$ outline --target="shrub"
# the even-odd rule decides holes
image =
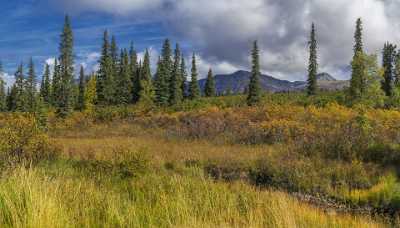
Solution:
[[[120,148],[116,148],[113,152],[113,159],[101,159],[97,160],[91,159],[86,159],[77,161],[73,161],[73,167],[81,173],[85,174],[91,177],[100,178],[110,175],[114,177],[118,177],[122,179],[128,178],[137,177],[144,174],[150,170],[150,164],[149,159],[145,151],[133,151],[128,149]]]
[[[54,159],[58,153],[58,149],[51,144],[49,139],[46,134],[42,131],[38,122],[33,116],[26,116],[18,114],[11,115],[4,115],[0,117],[0,162],[4,165],[11,165],[19,163],[24,163],[30,165],[35,164],[46,159]]]
[[[365,154],[364,155],[364,161],[368,162],[372,162],[383,165],[384,166],[397,166],[400,162],[400,147],[399,145],[387,144],[389,145],[381,144],[376,144],[367,149]]]

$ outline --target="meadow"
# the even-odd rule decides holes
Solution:
[[[398,225],[398,213],[400,206],[400,186],[398,178],[400,112],[396,110],[372,109],[360,107],[349,108],[342,103],[343,99],[340,93],[328,93],[317,98],[307,98],[301,94],[269,94],[261,106],[247,107],[243,96],[202,99],[163,109],[149,109],[135,106],[98,108],[89,113],[76,112],[66,119],[56,118],[50,111],[45,125],[37,117],[24,114],[3,114],[0,119],[0,152],[1,162],[0,195],[0,224],[4,227],[387,227]],[[312,202],[304,201],[307,196],[317,199]]]

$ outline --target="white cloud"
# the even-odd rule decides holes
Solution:
[[[52,57],[47,59],[46,58],[45,63],[48,64],[50,66],[54,67],[55,61],[56,58],[54,57]]]
[[[259,39],[262,56],[262,70],[275,76],[295,80],[303,79],[306,74],[307,58],[307,39],[311,22],[316,22],[319,47],[319,57],[321,70],[329,70],[333,72],[340,72],[349,65],[352,53],[354,26],[356,18],[362,17],[364,24],[364,42],[367,51],[371,53],[379,53],[385,41],[398,42],[400,38],[400,1],[392,0],[283,0],[162,0],[64,0],[65,4],[73,9],[92,11],[98,11],[137,18],[145,17],[165,22],[166,28],[171,34],[191,43],[193,47],[202,57],[203,61],[214,67],[229,70],[249,66],[249,52],[252,40]],[[343,75],[336,75],[343,79]]]
[[[97,72],[99,68],[99,60],[101,56],[102,55],[98,52],[93,52],[89,53],[84,53],[80,54],[81,57],[79,62],[75,65],[75,69],[80,71],[80,67],[83,66],[83,69],[84,67],[86,73]]]
[[[3,73],[0,75],[2,79],[3,79],[6,84],[6,87],[10,87],[14,84],[15,80],[15,79],[14,75],[11,75],[7,73]]]
[[[207,77],[208,72],[211,67],[212,70],[214,75],[217,74],[231,73],[239,70],[240,68],[231,64],[228,62],[224,61],[220,62],[216,62],[214,61],[210,62],[198,55],[196,55],[196,62],[199,75],[199,79],[203,79]],[[188,56],[190,57],[185,58],[186,63],[189,63],[187,64],[188,70],[188,72],[190,72],[191,66],[192,60],[192,56]],[[190,73],[188,75],[190,79]]]

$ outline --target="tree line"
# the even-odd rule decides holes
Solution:
[[[144,59],[140,61],[132,42],[129,49],[118,47],[115,36],[110,36],[107,30],[104,32],[98,71],[85,76],[85,69],[81,66],[78,82],[74,76],[74,56],[73,52],[74,40],[70,19],[66,15],[63,29],[60,38],[59,57],[55,59],[54,69],[50,69],[50,65],[46,64],[40,85],[40,90],[37,89],[37,79],[33,59],[29,61],[27,76],[24,71],[24,64],[20,64],[15,74],[15,83],[7,90],[4,80],[0,80],[0,111],[23,112],[38,112],[51,106],[59,116],[66,116],[74,110],[82,111],[91,110],[96,106],[112,106],[136,104],[157,105],[163,107],[176,105],[187,99],[195,100],[202,96],[211,97],[216,96],[216,91],[213,73],[210,68],[207,76],[204,91],[200,91],[196,59],[196,54],[192,56],[190,76],[191,81],[187,81],[188,76],[187,67],[179,43],[173,50],[169,39],[165,40],[158,60],[155,75],[151,73],[149,49],[145,49]],[[383,51],[383,67],[378,67],[376,55],[367,55],[363,49],[362,30],[362,22],[359,18],[356,23],[354,54],[351,64],[352,68],[352,76],[350,82],[350,87],[347,92],[349,104],[366,103],[376,106],[380,106],[384,104],[400,104],[400,51],[396,51],[396,45],[389,43],[385,43]],[[260,52],[256,40],[251,53],[252,63],[250,82],[247,91],[247,104],[251,106],[260,103],[263,94],[260,82]],[[312,23],[309,44],[309,57],[307,95],[312,96],[318,93],[317,75],[318,71],[318,64],[316,26]]]
[[[204,91],[201,91],[198,82],[197,59],[194,53],[192,57],[190,77],[190,82],[187,81],[188,75],[187,68],[184,57],[178,44],[172,49],[169,39],[165,39],[154,76],[151,71],[149,50],[146,48],[143,60],[139,60],[137,53],[132,43],[129,49],[118,47],[115,36],[109,36],[107,29],[104,33],[102,48],[99,63],[99,70],[88,75],[85,74],[85,69],[81,65],[79,79],[75,81],[74,56],[73,52],[74,40],[70,19],[66,15],[63,29],[60,38],[59,57],[55,59],[54,69],[50,69],[50,65],[46,63],[39,89],[37,87],[37,77],[33,60],[29,62],[27,75],[24,70],[24,64],[20,64],[15,74],[15,83],[7,91],[4,79],[0,80],[0,111],[23,112],[35,112],[46,107],[54,108],[58,116],[66,116],[73,111],[91,110],[96,106],[113,106],[143,103],[150,105],[169,106],[178,104],[186,99],[195,100],[202,96],[211,97],[216,95],[214,76],[210,68]],[[0,71],[3,71],[0,63]]]

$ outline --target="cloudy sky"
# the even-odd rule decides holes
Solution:
[[[211,66],[216,73],[230,73],[239,69],[249,69],[249,51],[253,40],[258,39],[262,50],[262,71],[276,77],[291,80],[304,80],[306,75],[307,51],[307,38],[311,22],[315,22],[317,28],[319,48],[320,71],[325,71],[341,79],[348,77],[348,67],[352,53],[354,27],[355,19],[362,16],[364,23],[364,41],[368,53],[379,53],[385,41],[398,43],[400,39],[400,0],[246,0],[70,0],[15,0],[2,2],[0,28],[0,57],[8,74],[12,74],[19,61],[27,62],[31,55],[37,64],[39,74],[42,70],[42,65],[46,62],[51,63],[53,57],[58,55],[58,42],[65,12],[70,14],[74,28],[76,65],[83,64],[88,72],[95,69],[104,29],[109,29],[116,37],[121,47],[128,47],[131,40],[141,53],[146,48],[150,48],[153,60],[157,58],[162,41],[168,37],[174,42],[179,42],[188,57],[193,50],[198,54],[202,74]]]

